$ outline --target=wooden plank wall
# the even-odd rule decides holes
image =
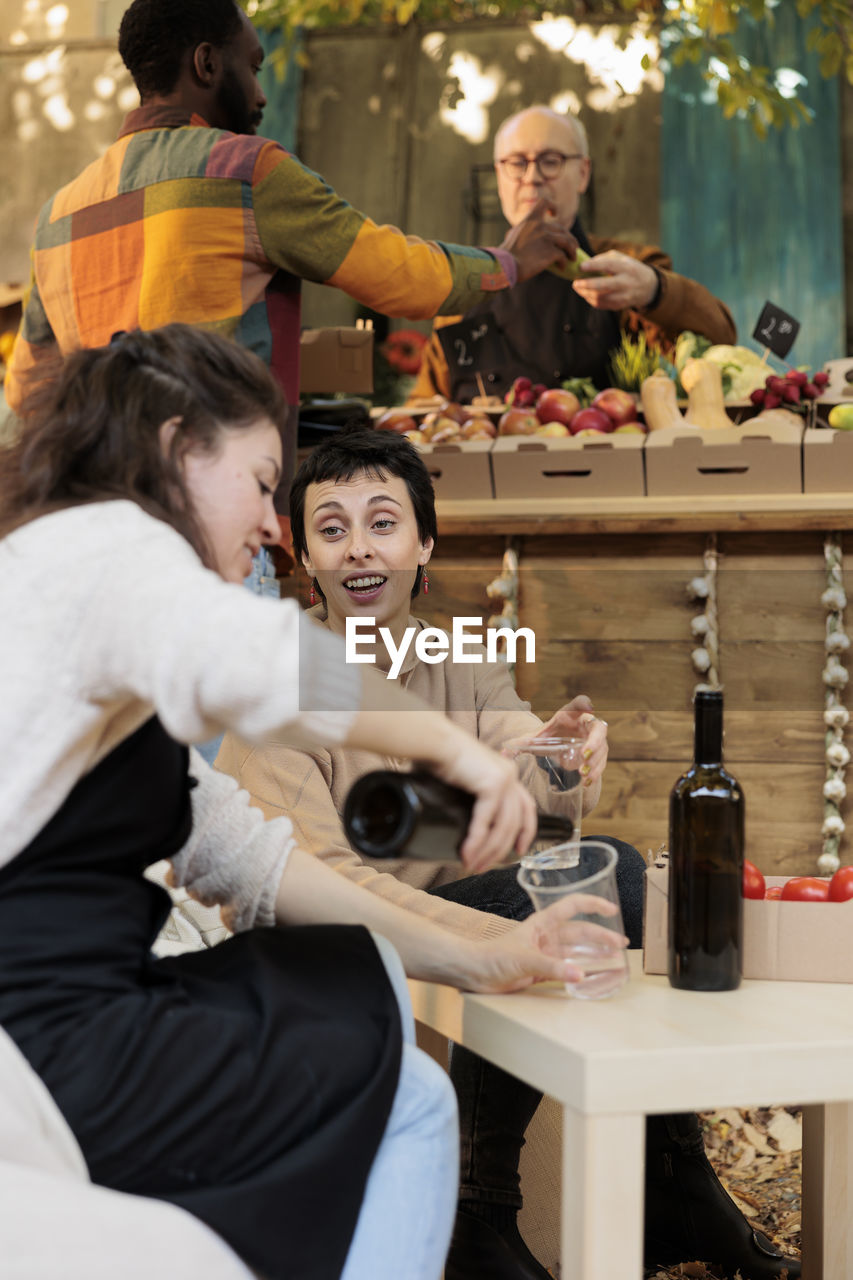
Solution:
[[[586,825],[587,834],[613,834],[648,852],[666,842],[669,791],[692,757],[692,691],[699,678],[692,667],[690,618],[699,610],[687,596],[687,583],[703,571],[704,534],[615,534],[571,537],[539,536],[520,539],[520,624],[534,628],[537,640],[536,662],[517,667],[518,690],[544,719],[576,693],[587,693],[609,725],[610,754],[600,805]],[[814,873],[821,843],[823,765],[823,682],[825,613],[819,599],[825,585],[822,535],[805,533],[719,534],[718,606],[721,644],[720,672],[725,688],[726,760],[746,795],[747,853],[767,874]],[[453,616],[482,616],[484,625],[492,609],[484,588],[500,571],[505,538],[444,536],[431,563],[429,597],[419,599],[416,612],[448,627]],[[286,591],[308,602],[305,576],[287,581]],[[842,844],[842,861],[853,861],[853,850]]]
[[[517,667],[518,690],[544,718],[576,693],[586,692],[609,724],[610,756],[599,808],[587,824],[588,832],[615,834],[645,851],[666,841],[668,794],[692,756],[692,692],[698,677],[692,668],[690,619],[698,610],[685,591],[689,580],[703,571],[704,535],[601,535],[575,538],[529,537],[520,542],[520,622],[537,633],[536,663]],[[726,714],[726,760],[746,792],[748,855],[770,875],[815,871],[822,822],[824,611],[819,599],[824,587],[823,548],[820,534],[720,534],[719,543],[718,604]],[[484,586],[499,570],[504,541],[443,538],[430,570],[429,616],[490,613]]]

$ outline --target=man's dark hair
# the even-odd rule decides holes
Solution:
[[[234,0],[134,0],[122,18],[119,30],[118,47],[120,55],[131,74],[143,100],[152,96],[171,92],[177,83],[185,55],[202,43],[209,43],[218,48],[224,48],[241,30],[241,12]]]
[[[437,538],[437,525],[433,487],[429,473],[415,446],[402,436],[389,431],[360,427],[352,427],[344,429],[313,450],[299,467],[290,490],[290,512],[292,539],[297,558],[308,552],[305,531],[305,497],[308,486],[313,483],[348,481],[359,473],[372,474],[382,481],[389,474],[405,481],[414,510],[420,542]],[[419,592],[424,568],[419,566],[412,592],[413,599]]]

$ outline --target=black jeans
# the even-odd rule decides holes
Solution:
[[[522,1203],[518,1165],[527,1127],[542,1097],[541,1093],[464,1048],[453,1045],[449,1072],[458,1097],[461,1147],[460,1204],[476,1202],[500,1204],[519,1209]],[[532,911],[532,903],[516,879],[517,866],[502,867],[429,890],[436,896],[509,919],[524,920]],[[642,946],[643,891],[645,863],[635,847],[610,837],[590,837],[610,844],[618,850],[617,879],[624,926],[631,948]]]

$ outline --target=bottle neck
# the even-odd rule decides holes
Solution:
[[[700,694],[696,694],[695,707],[695,727],[694,760],[697,765],[719,764],[722,760],[722,737],[723,733],[722,710],[722,695]]]

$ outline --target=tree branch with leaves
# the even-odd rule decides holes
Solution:
[[[342,27],[404,27],[413,22],[423,27],[486,20],[533,22],[548,16],[568,17],[580,23],[640,18],[658,25],[663,56],[677,66],[689,62],[698,66],[727,118],[742,116],[750,119],[757,133],[764,137],[769,127],[796,127],[812,118],[799,93],[806,80],[795,68],[773,68],[750,61],[738,47],[738,35],[748,23],[773,29],[779,0],[565,0],[556,7],[552,0],[241,0],[251,18],[262,28],[279,32],[282,40],[277,63],[282,69],[292,51],[303,61],[298,49],[299,32]],[[818,54],[821,74],[827,79],[842,76],[853,85],[853,6],[849,0],[795,0],[798,15],[810,23],[806,47]]]

